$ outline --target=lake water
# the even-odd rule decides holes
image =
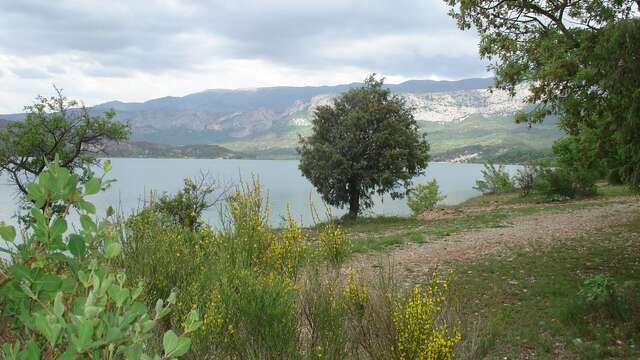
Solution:
[[[119,208],[127,214],[141,207],[151,191],[173,193],[179,190],[185,177],[197,177],[201,171],[207,171],[213,178],[222,183],[237,183],[240,179],[249,180],[255,175],[260,181],[264,190],[268,194],[271,206],[271,222],[275,227],[282,223],[282,215],[289,204],[296,219],[301,220],[306,224],[313,223],[309,206],[310,199],[322,210],[322,200],[313,187],[300,173],[297,160],[236,160],[214,159],[112,159],[113,169],[109,177],[118,181],[106,192],[89,197],[97,206],[99,215],[103,214],[108,206]],[[477,179],[481,178],[482,164],[430,163],[425,175],[415,179],[414,184],[423,183],[435,178],[438,182],[442,191],[447,197],[442,204],[456,204],[479,194],[472,187]],[[393,200],[388,197],[376,199],[374,207],[367,212],[371,215],[407,215],[411,213],[405,199]],[[14,188],[7,184],[7,178],[0,178],[0,220],[9,221],[16,211],[16,193]],[[219,218],[216,210],[211,210],[205,215],[211,223],[216,224]],[[333,215],[338,216],[344,214],[346,210],[335,209]],[[518,166],[508,166],[509,172],[515,172]]]

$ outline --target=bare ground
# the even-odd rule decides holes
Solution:
[[[511,218],[506,227],[482,229],[466,231],[443,239],[420,244],[410,244],[381,253],[373,252],[355,255],[349,266],[355,270],[367,273],[380,265],[392,263],[400,279],[413,283],[423,283],[433,268],[452,260],[468,260],[490,255],[501,255],[516,247],[521,248],[533,245],[544,245],[563,239],[580,237],[596,231],[601,231],[614,226],[626,223],[640,216],[640,203],[637,197],[630,197],[613,202],[604,201],[599,205],[561,213],[542,213]]]

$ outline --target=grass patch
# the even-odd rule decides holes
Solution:
[[[467,211],[471,208],[498,206],[521,205],[523,206],[488,209],[483,211],[468,212],[460,217],[456,218],[436,220],[427,222],[413,217],[362,217],[355,219],[344,218],[338,221],[353,242],[353,252],[381,251],[388,247],[402,245],[408,243],[421,243],[444,238],[457,234],[463,231],[510,226],[509,219],[513,217],[539,214],[544,212],[559,213],[568,212],[601,205],[599,201],[585,201],[575,200],[564,202],[549,202],[547,197],[539,194],[532,194],[527,197],[522,197],[518,192],[504,194],[478,196],[454,207],[463,211]],[[588,199],[600,200],[624,196],[632,194],[628,187],[622,186],[600,185],[599,196]]]
[[[534,192],[526,196],[522,196],[520,192],[516,191],[511,193],[501,194],[495,194],[483,195],[471,198],[453,207],[456,208],[483,207],[501,205],[541,204],[550,204],[557,203],[544,194]],[[570,202],[582,200],[619,197],[632,195],[636,194],[627,185],[620,185],[598,184],[597,196],[572,199]]]
[[[636,295],[640,293],[640,220],[611,232],[562,243],[550,248],[538,248],[517,252],[505,257],[487,259],[471,264],[456,264],[452,284],[456,297],[460,302],[461,313],[468,329],[476,321],[480,324],[474,358],[536,358],[545,359],[568,358],[594,359],[601,358],[637,358],[640,354],[640,320],[638,304],[625,304],[623,316],[612,316],[604,309],[584,304],[580,291],[586,278],[598,274],[603,274],[628,288]]]

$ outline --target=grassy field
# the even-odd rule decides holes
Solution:
[[[577,359],[640,358],[640,214],[636,211],[635,220],[568,239],[561,239],[552,243],[531,244],[492,256],[485,256],[470,260],[450,259],[443,268],[450,269],[453,305],[463,333],[463,341],[458,350],[460,358],[481,359]],[[412,218],[366,218],[342,223],[353,242],[353,252],[387,254],[410,243],[423,244],[479,229],[510,227],[512,218],[530,215],[568,214],[593,208],[603,209],[609,206],[637,203],[627,188],[619,186],[601,186],[597,198],[548,203],[542,196],[522,197],[518,194],[477,197],[450,209],[462,213],[454,218],[428,221]],[[595,301],[590,298],[593,293],[606,295],[604,299]],[[584,285],[593,278],[598,279],[595,285]]]
[[[454,297],[459,302],[460,310],[475,357],[517,359],[526,358],[549,359],[565,358],[572,359],[634,358],[640,357],[640,286],[640,219],[614,230],[563,242],[550,248],[535,247],[529,251],[518,251],[507,257],[485,259],[474,263],[455,263],[452,286]],[[624,289],[616,305],[606,304],[598,306],[585,302],[581,290],[585,280],[599,273],[607,277]]]

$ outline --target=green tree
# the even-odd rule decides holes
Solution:
[[[577,143],[589,143],[597,134],[597,143],[592,152],[583,155],[604,160],[607,167],[620,169],[623,179],[634,187],[640,186],[640,101],[640,20],[637,15],[640,8],[640,1],[622,0],[545,1],[539,0],[506,1],[502,0],[445,0],[451,7],[451,13],[462,30],[475,27],[480,35],[480,55],[491,61],[489,68],[496,73],[496,87],[515,93],[518,85],[525,84],[530,91],[527,101],[535,105],[534,110],[517,115],[516,121],[533,123],[541,121],[548,115],[554,113],[560,115],[560,125]]]
[[[362,209],[372,207],[372,195],[389,193],[394,198],[402,198],[412,184],[411,179],[424,172],[429,160],[429,145],[421,134],[411,109],[401,97],[394,95],[383,86],[383,79],[377,80],[374,74],[365,80],[364,86],[350,90],[334,100],[333,105],[320,106],[315,110],[313,122],[313,134],[305,139],[301,137],[298,152],[301,156],[300,169],[321,194],[324,200],[329,204],[340,207],[349,206],[349,216],[356,217]]]
[[[87,108],[75,101],[67,99],[57,87],[55,96],[48,98],[39,96],[34,104],[26,107],[26,116],[24,121],[12,121],[0,130],[0,175],[6,172],[22,194],[27,194],[26,184],[33,181],[45,168],[47,163],[52,161],[58,156],[61,166],[74,170],[84,165],[97,163],[95,155],[101,151],[104,143],[110,141],[123,141],[129,137],[130,129],[128,125],[114,121],[115,111],[108,111],[99,116],[92,116]]]

